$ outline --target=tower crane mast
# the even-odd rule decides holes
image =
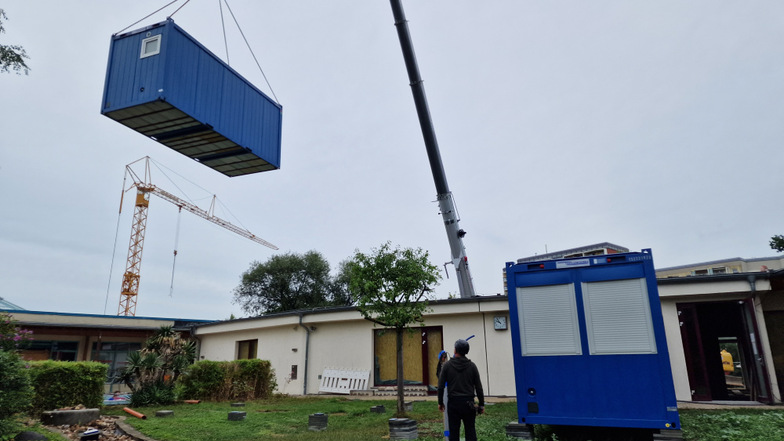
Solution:
[[[214,215],[215,195],[209,209],[205,210],[166,191],[150,183],[150,157],[145,157],[126,166],[126,177],[130,176],[133,182],[128,189],[123,188],[123,198],[125,193],[136,187],[136,196],[133,220],[126,267],[123,277],[118,312],[118,316],[135,316],[136,306],[139,289],[140,271],[150,197],[153,194],[177,206],[180,210],[184,209],[200,217],[248,239],[275,250],[279,248],[245,229],[235,225]],[[136,173],[132,166],[141,160],[145,161],[143,179]],[[121,198],[120,210],[122,210],[122,196]]]

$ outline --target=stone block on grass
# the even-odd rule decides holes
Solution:
[[[247,412],[241,411],[233,411],[228,413],[228,420],[231,421],[240,421],[245,419],[246,418]]]
[[[328,421],[328,415],[323,413],[316,413],[309,415],[308,426],[308,430],[313,431],[321,431],[327,429]]]

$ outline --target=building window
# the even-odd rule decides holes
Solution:
[[[121,342],[101,342],[99,347],[99,342],[94,342],[92,348],[91,360],[100,362],[110,365],[106,377],[112,382],[120,375],[122,371],[127,365],[127,360],[130,353],[141,350],[141,343]]]
[[[31,342],[30,346],[23,351],[23,356],[25,360],[46,360],[69,361],[77,361],[78,342],[58,341],[36,341]]]
[[[296,365],[291,365],[290,380],[296,380],[297,378],[298,370],[298,366]]]
[[[140,58],[145,58],[150,56],[157,55],[160,51],[160,44],[161,34],[153,36],[143,39],[142,41]]]
[[[253,359],[257,358],[258,340],[255,339],[253,340],[237,341],[237,359]]]

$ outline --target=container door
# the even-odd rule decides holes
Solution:
[[[749,356],[751,359],[750,365],[754,371],[751,377],[751,399],[769,404],[773,402],[770,392],[770,384],[768,372],[765,363],[757,325],[756,316],[753,297],[740,301],[742,308],[743,325],[746,331],[745,335],[750,352]]]

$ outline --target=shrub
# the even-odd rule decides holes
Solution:
[[[0,312],[0,350],[12,351],[26,347],[33,339],[32,335],[32,331],[19,327],[17,322],[8,312]]]
[[[183,371],[192,363],[195,356],[195,344],[193,340],[183,339],[180,333],[176,331],[170,326],[164,326],[157,330],[145,343],[145,347],[139,351],[128,354],[127,365],[120,374],[119,380],[126,384],[132,391],[131,405],[136,406],[160,404],[171,404],[174,400],[174,390],[176,381]]]
[[[140,388],[131,395],[130,405],[135,407],[157,405],[165,405],[174,403],[175,400],[174,387],[161,381],[152,384],[148,384]]]
[[[192,365],[186,373],[180,378],[179,388],[182,392],[182,398],[218,401],[233,400],[249,400],[269,398],[277,386],[273,370],[269,361],[253,359],[251,360],[239,360],[228,362],[200,361]]]
[[[103,402],[103,389],[106,378],[108,366],[102,363],[89,361],[79,362],[49,361],[32,362],[30,372],[35,394],[33,401],[33,409],[36,414],[43,411],[82,404],[87,407],[99,407]]]
[[[13,351],[7,351],[0,349],[0,439],[5,439],[9,436],[15,434],[18,427],[15,418],[16,414],[23,412],[30,407],[33,394],[27,369],[18,354]]]

